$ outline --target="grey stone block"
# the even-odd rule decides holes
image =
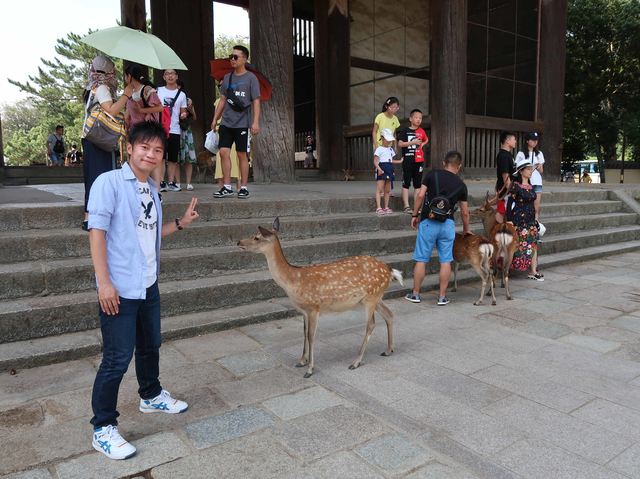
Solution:
[[[410,439],[403,435],[399,434],[393,434],[372,440],[354,449],[355,452],[368,462],[376,466],[386,473],[391,475],[400,474],[405,474],[411,470],[424,464],[434,459],[432,454]]]
[[[280,362],[265,353],[261,351],[252,351],[250,352],[236,355],[228,356],[217,361],[237,376],[241,376],[251,373],[265,370],[280,366]]]
[[[36,469],[33,470],[14,475],[9,476],[5,479],[54,479],[48,469]]]
[[[525,289],[523,290],[517,291],[511,294],[514,297],[529,300],[540,300],[548,298],[555,295],[554,293],[547,291],[536,289]]]
[[[256,407],[245,407],[216,416],[191,424],[187,425],[182,428],[197,449],[204,449],[269,427],[273,425],[278,421],[266,412]]]
[[[482,409],[485,413],[509,423],[531,434],[541,438],[599,464],[603,465],[629,447],[634,441],[610,431],[536,403],[516,396],[512,396]]]
[[[479,479],[479,477],[462,469],[444,465],[439,463],[433,463],[435,464],[430,464],[407,476],[406,479]]]
[[[371,416],[358,409],[352,408],[333,408],[321,411],[272,427],[269,432],[277,441],[281,443],[296,456],[306,462],[320,458],[337,451],[351,447],[387,432],[388,428]]]
[[[607,466],[612,469],[629,477],[640,477],[640,444],[635,444],[610,462]]]
[[[640,317],[633,316],[633,312],[631,316],[622,316],[615,319],[610,324],[620,327],[628,329],[635,331],[640,331]]]
[[[621,435],[636,441],[640,441],[640,411],[635,410],[601,399],[596,399],[571,413],[572,416],[615,432]]]
[[[635,341],[640,337],[640,333],[624,329],[611,325],[603,325],[590,328],[584,332],[585,334],[612,342],[625,343],[630,343]]]
[[[280,418],[284,420],[294,419],[301,416],[325,409],[345,404],[345,401],[340,397],[321,387],[311,387],[300,392],[271,399],[264,402],[262,405],[271,411]]]
[[[157,466],[185,456],[190,453],[190,448],[174,433],[168,431],[131,442],[137,449],[136,455],[124,461],[115,461],[97,452],[61,463],[56,466],[56,471],[59,479],[84,479],[88,477],[99,477],[103,479],[115,479],[136,474]]]
[[[256,404],[273,397],[295,392],[305,388],[313,386],[313,383],[304,379],[302,374],[283,368],[279,368],[250,374],[234,381],[225,382],[216,384],[216,389],[226,398],[239,405]]]
[[[170,463],[151,469],[151,476],[155,479],[199,479],[222,478],[264,479],[280,477],[297,467],[299,462],[293,458],[275,441],[268,435],[258,433],[221,444],[201,451]]]
[[[572,333],[558,339],[560,341],[593,350],[598,352],[605,353],[620,347],[620,343],[614,342]]]
[[[498,463],[527,479],[548,479],[552,477],[563,478],[598,479],[625,479],[621,475],[538,438],[527,438],[499,452],[492,458]]]
[[[564,311],[565,313],[580,316],[587,316],[596,318],[601,319],[613,319],[622,313],[618,310],[592,304],[587,304],[589,305],[578,306]]]
[[[242,332],[265,346],[274,346],[292,340],[299,340],[301,343],[303,339],[303,329],[304,325],[300,316],[297,315],[293,318],[273,321],[245,326],[240,328]]]
[[[261,345],[247,336],[237,331],[224,331],[217,333],[182,340],[174,341],[173,344],[179,351],[194,362],[203,362],[217,359],[232,354],[259,349]]]
[[[535,320],[518,326],[518,329],[526,332],[553,339],[563,336],[574,331],[573,329],[567,326],[549,322],[542,320]]]
[[[410,350],[412,354],[430,362],[453,370],[462,374],[471,374],[476,371],[489,367],[496,363],[480,356],[469,352],[465,354],[461,354],[461,352],[447,346],[427,340],[423,340],[416,343],[411,343],[406,346]]]
[[[556,296],[552,299],[548,299],[537,301],[530,306],[532,311],[541,315],[552,315],[561,311],[568,309],[574,306],[573,305],[562,300]],[[564,300],[569,299],[567,298],[563,298]]]
[[[383,476],[349,452],[344,451],[336,454],[319,460],[310,465],[305,466],[278,478],[279,479],[324,479],[329,478],[352,479],[383,479]]]

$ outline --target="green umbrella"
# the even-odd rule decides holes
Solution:
[[[123,26],[118,26],[101,30],[83,37],[81,41],[111,56],[159,69],[172,69],[187,70],[186,66],[174,51],[156,36]]]

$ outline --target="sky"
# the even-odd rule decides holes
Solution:
[[[0,29],[3,39],[3,46],[0,50],[0,103],[13,102],[26,97],[19,89],[8,82],[6,77],[23,82],[27,81],[29,75],[36,76],[41,63],[40,58],[54,60],[56,39],[66,37],[67,33],[85,34],[90,29],[94,30],[117,26],[116,20],[120,18],[120,0],[58,0],[54,2],[42,0],[0,0]],[[214,31],[216,36],[221,34],[249,36],[249,25],[248,14],[240,8],[214,3]],[[150,16],[149,0],[146,0],[147,15]]]

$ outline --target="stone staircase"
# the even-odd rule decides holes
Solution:
[[[240,250],[236,245],[238,240],[256,234],[258,225],[268,226],[276,216],[280,217],[280,237],[285,255],[292,264],[301,265],[331,261],[352,255],[371,254],[402,272],[407,280],[404,287],[393,282],[384,298],[403,297],[411,288],[415,233],[409,226],[409,216],[401,213],[382,216],[374,214],[374,201],[370,196],[303,199],[284,199],[260,203],[253,201],[199,202],[200,219],[189,228],[164,239],[161,253],[160,288],[162,294],[163,338],[169,340],[297,315],[284,294],[272,279],[264,257]],[[0,210],[0,370],[31,367],[99,354],[101,350],[96,292],[87,234],[77,227],[82,211],[77,205],[3,206]],[[637,213],[612,191],[575,189],[543,194],[541,216],[548,232],[540,246],[540,261],[542,268],[640,249],[640,230]],[[438,260],[435,255],[428,265],[423,291],[437,287]],[[180,217],[185,205],[172,203],[163,205],[165,218]],[[467,269],[458,276],[461,283],[477,281],[476,273]],[[394,210],[401,210],[401,199],[392,197]],[[477,233],[483,233],[480,222],[473,222],[472,229]],[[470,203],[476,206],[482,204],[481,198],[471,198]]]

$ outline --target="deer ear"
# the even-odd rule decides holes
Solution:
[[[270,231],[262,227],[263,226],[258,226],[260,232],[264,238],[269,238],[267,237],[273,236],[273,233]]]
[[[279,232],[279,217],[277,217],[274,221],[273,225],[273,229],[277,232]]]

